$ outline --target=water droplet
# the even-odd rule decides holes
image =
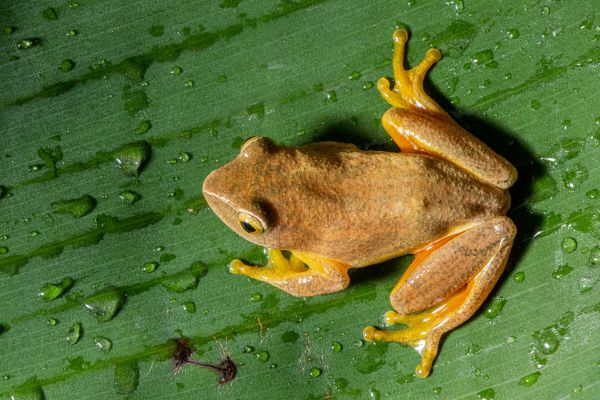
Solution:
[[[316,367],[312,367],[309,373],[311,377],[315,378],[321,376],[322,372],[322,370]]]
[[[187,80],[184,85],[189,88],[193,87],[195,83],[193,80]]]
[[[67,30],[66,36],[71,37],[73,37],[77,35],[79,31],[72,29],[68,31]]]
[[[589,263],[590,267],[598,267],[600,264],[600,246],[594,246],[590,251],[589,259]]]
[[[184,163],[189,161],[191,159],[191,155],[190,153],[181,151],[178,156],[179,161],[184,162]]]
[[[70,328],[67,333],[66,340],[69,345],[73,345],[77,343],[80,339],[82,334],[82,327],[81,323],[74,323]]]
[[[176,165],[178,161],[178,160],[174,158],[172,159],[167,160],[167,164],[172,165]]]
[[[591,30],[593,25],[593,18],[591,17],[586,17],[580,24],[580,29],[585,30]]]
[[[368,393],[368,398],[372,400],[379,400],[381,399],[381,395],[379,391],[378,390],[374,388],[370,388],[367,393]]]
[[[22,384],[12,390],[9,395],[8,399],[13,400],[43,400],[46,398],[44,393],[36,378],[35,377],[29,379]]]
[[[256,357],[258,361],[264,362],[268,361],[270,356],[268,352],[265,350],[261,350],[256,353]]]
[[[254,293],[253,295],[252,293],[251,300],[254,302],[258,302],[262,300],[262,295],[259,293]]]
[[[188,313],[192,314],[196,313],[196,306],[194,302],[190,301],[182,304],[182,309]]]
[[[349,383],[347,379],[340,377],[342,378],[339,378],[335,379],[334,384],[337,390],[340,391],[341,391],[347,387]]]
[[[218,79],[217,79],[219,83],[223,83],[227,81],[227,76],[225,75],[219,75]]]
[[[354,342],[354,346],[359,348],[363,346],[364,345],[364,341],[359,339]]]
[[[29,165],[28,170],[30,172],[36,172],[43,168],[43,165],[39,164]]]
[[[250,105],[247,109],[247,112],[249,119],[259,118],[261,119],[264,117],[265,113],[265,106],[264,102],[261,102]]]
[[[158,268],[159,264],[158,262],[153,261],[151,262],[146,262],[143,267],[144,272],[148,273],[152,273],[153,272]]]
[[[133,393],[136,389],[138,385],[139,381],[139,368],[136,362],[126,362],[124,363],[120,363],[115,366],[114,375],[114,387],[117,394],[124,395],[129,395]]]
[[[138,193],[131,191],[124,191],[119,194],[119,198],[125,203],[132,204],[136,203],[137,201],[141,199],[141,197]]]
[[[137,177],[144,165],[151,155],[151,148],[150,144],[144,141],[140,141],[127,144],[115,151],[113,155],[116,164],[123,174],[127,176]]]
[[[45,19],[53,21],[58,20],[58,14],[57,14],[55,9],[51,7],[47,7],[42,13],[42,15]]]
[[[600,198],[600,191],[597,189],[592,189],[587,192],[586,193],[586,197],[590,199],[597,199],[599,196]]]
[[[579,281],[580,293],[584,294],[588,293],[592,290],[595,283],[595,279],[594,278],[586,277],[581,277]]]
[[[248,354],[253,352],[254,351],[254,347],[250,346],[251,345],[246,345],[242,350],[242,352]]]
[[[52,327],[56,326],[58,324],[58,320],[54,318],[49,318],[46,323],[47,326]]]
[[[199,278],[205,275],[207,271],[206,265],[201,262],[194,262],[190,267],[169,277],[161,283],[165,289],[173,293],[182,293],[189,290],[195,289]]]
[[[335,91],[333,90],[326,92],[326,97],[328,101],[334,103],[332,102],[337,102],[337,95]]]
[[[41,43],[41,40],[37,38],[24,38],[16,41],[16,45],[18,49],[23,50],[36,46]]]
[[[577,243],[575,239],[571,237],[564,237],[561,243],[561,249],[566,253],[570,253],[574,252],[577,248]]]
[[[558,279],[562,278],[572,272],[573,268],[567,264],[566,264],[556,268],[552,273],[552,277],[556,279]]]
[[[63,72],[68,72],[72,70],[75,66],[75,62],[74,61],[69,59],[65,59],[59,64],[58,69]]]
[[[8,253],[9,251],[8,247],[4,246],[0,246],[0,255],[3,255]]]
[[[508,29],[507,32],[509,38],[512,39],[516,39],[520,37],[520,31],[516,28],[512,28],[514,29]]]
[[[465,355],[476,355],[480,353],[482,349],[480,345],[476,344],[472,344],[465,349]]]
[[[548,6],[544,6],[543,8],[542,6],[542,15],[546,16],[549,15],[550,12],[550,8]]]
[[[541,375],[541,372],[537,371],[535,372],[524,376],[519,380],[518,384],[524,386],[530,386],[536,383],[538,379]]]
[[[32,237],[37,237],[40,233],[39,231],[35,230],[32,231],[28,234]]]
[[[532,335],[536,341],[537,348],[542,354],[547,355],[555,353],[559,347],[560,343],[558,337],[549,329],[547,328],[540,331],[536,331]]]
[[[151,26],[148,31],[152,37],[159,37],[163,35],[164,33],[164,26],[158,25],[153,25],[155,26]]]
[[[513,343],[516,339],[516,337],[514,336],[507,336],[505,340],[507,344]]]
[[[173,66],[170,72],[172,75],[176,76],[180,75],[183,71],[181,67],[177,66]]]
[[[362,74],[358,71],[353,71],[348,77],[348,79],[352,80],[356,80],[360,79],[361,75]]]
[[[572,125],[572,121],[568,119],[564,119],[562,125],[563,129],[567,129]]]
[[[514,274],[513,279],[515,282],[523,282],[525,279],[525,272],[521,271],[518,272]]]
[[[587,168],[580,164],[576,164],[576,165],[566,170],[563,174],[562,178],[563,186],[567,189],[572,191],[578,189],[588,178],[588,173]]]
[[[157,252],[161,252],[165,250],[164,246],[158,246],[154,248],[154,251]]]
[[[125,300],[124,296],[120,291],[113,287],[108,287],[93,294],[85,299],[84,308],[100,322],[106,322],[111,320],[118,312],[122,306]]]
[[[439,386],[433,388],[433,393],[436,395],[440,395],[442,392],[442,388]]]
[[[493,68],[497,67],[497,62],[495,66],[491,64],[494,62],[494,54],[491,49],[487,49],[478,52],[474,54],[473,58],[471,60],[472,63],[476,65],[481,65],[487,68]]]
[[[367,91],[368,90],[372,89],[374,86],[373,82],[369,81],[367,81],[363,83],[363,90]]]
[[[495,397],[495,390],[492,388],[486,388],[488,389],[481,390],[481,391],[477,393],[480,399],[483,400],[493,400]]]
[[[541,104],[540,100],[536,99],[532,99],[531,102],[530,106],[532,110],[539,110],[541,108]]]
[[[69,214],[75,218],[80,218],[90,213],[96,207],[96,200],[92,196],[84,195],[78,198],[58,201],[51,203],[55,213],[64,214]]]
[[[8,35],[12,34],[15,30],[15,27],[11,26],[4,26],[3,29],[4,34]]]
[[[334,352],[338,353],[342,351],[343,347],[341,343],[336,341],[332,341],[334,342],[331,342],[331,350]]]
[[[73,286],[75,282],[72,278],[68,277],[64,277],[60,283],[47,283],[42,287],[37,295],[47,302],[53,300],[61,296]]]
[[[489,319],[493,319],[497,317],[501,314],[502,310],[505,305],[507,301],[506,299],[500,296],[496,297],[492,301],[485,310],[484,312],[484,316]]]
[[[94,342],[97,348],[103,352],[107,353],[108,352],[112,349],[112,342],[108,338],[100,336],[99,336],[94,339]]]
[[[143,120],[141,121],[140,121],[134,132],[137,134],[143,134],[149,131],[152,127],[151,121],[149,120]]]

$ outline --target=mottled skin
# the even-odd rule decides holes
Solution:
[[[442,334],[465,322],[484,301],[504,269],[516,230],[511,220],[504,216],[511,204],[507,190],[516,180],[516,171],[512,165],[454,122],[424,91],[422,85],[426,72],[440,57],[438,50],[430,49],[424,61],[412,70],[403,69],[403,53],[408,34],[404,31],[394,33],[394,87],[383,77],[377,84],[382,95],[393,107],[383,115],[383,126],[403,152],[362,151],[353,145],[334,142],[319,142],[296,148],[278,146],[266,138],[250,138],[235,159],[209,175],[204,182],[203,191],[209,205],[230,228],[248,240],[268,248],[269,261],[266,267],[249,266],[236,259],[230,265],[231,272],[259,279],[297,296],[317,295],[341,290],[349,284],[348,269],[375,264],[403,254],[414,253],[415,259],[391,293],[390,298],[394,310],[385,315],[386,324],[405,323],[409,328],[387,332],[369,326],[364,332],[365,339],[404,342],[416,348],[423,358],[415,373],[422,377],[428,376]],[[292,252],[289,258],[284,257],[281,250]]]

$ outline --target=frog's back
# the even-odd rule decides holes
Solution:
[[[295,208],[293,204],[272,205],[276,211],[280,208],[283,212],[278,217],[285,226],[298,226],[305,230],[301,247],[292,250],[305,251],[347,262],[354,266],[367,265],[413,251],[463,225],[505,214],[509,207],[510,199],[508,192],[485,183],[447,161],[417,154],[358,150],[355,146],[323,142],[296,149],[280,148],[283,157],[271,157],[273,174],[282,167],[277,160],[295,164],[298,168],[289,170],[277,187],[287,189],[283,201],[298,202]],[[310,217],[307,222],[305,213],[284,212],[303,206],[309,207]],[[296,220],[300,214],[304,220]]]

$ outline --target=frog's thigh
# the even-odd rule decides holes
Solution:
[[[449,161],[483,180],[503,189],[509,188],[517,178],[517,172],[513,165],[496,153],[484,143],[454,122],[409,109],[392,108],[384,114],[382,121],[384,128],[403,152],[407,152],[428,154]]]
[[[409,325],[406,329],[394,331],[384,331],[369,327],[365,328],[364,335],[367,340],[378,340],[402,342],[414,346],[420,353],[423,358],[416,371],[418,376],[423,377],[428,375],[436,355],[441,336],[469,319],[481,305],[494,286],[505,267],[516,231],[514,224],[508,217],[500,217],[484,222],[456,236],[427,254],[418,254],[407,272],[408,276],[403,276],[398,285],[394,288],[390,297],[393,306],[399,313],[391,312],[386,315],[387,324],[402,323]],[[420,312],[412,315],[404,315],[415,312]]]
[[[292,253],[290,259],[285,258],[280,251],[271,249],[268,253],[269,263],[264,267],[249,266],[238,260],[231,261],[230,272],[237,274],[241,274],[270,284],[294,296],[310,296],[324,294],[339,291],[347,287],[349,283],[348,266],[335,260],[331,260],[304,253]]]

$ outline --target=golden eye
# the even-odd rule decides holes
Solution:
[[[253,234],[261,234],[264,232],[264,228],[260,221],[255,217],[244,212],[240,212],[238,217],[241,227],[247,232]]]

